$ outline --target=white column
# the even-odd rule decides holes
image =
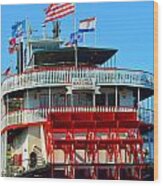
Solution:
[[[29,108],[30,104],[29,103],[29,92],[27,88],[26,95],[26,106],[24,107]]]
[[[49,87],[49,95],[48,93],[49,97],[49,108],[51,111],[51,96],[52,98],[51,93],[51,87]]]
[[[108,106],[108,93],[106,91],[105,96],[105,106],[109,107]]]
[[[137,100],[137,104],[138,110],[139,108],[140,104],[139,106],[140,102],[140,88],[138,88],[137,97],[138,98]]]
[[[73,103],[73,91],[71,94],[71,106],[75,105]]]
[[[6,159],[5,148],[5,140],[4,142],[5,137],[4,139],[5,134],[1,134],[1,172],[2,176],[5,176],[5,163]]]
[[[4,144],[3,153],[3,157],[2,155],[1,159],[2,157],[4,162],[3,163],[4,167],[3,167],[5,171],[6,174],[7,168],[7,131],[5,131],[3,135],[4,136],[3,141],[4,139],[3,143],[4,142],[3,146]]]
[[[118,87],[116,85],[115,90],[115,107],[119,106],[118,105]]]
[[[8,118],[9,106],[9,96],[7,94],[6,99],[6,110],[7,116],[7,120],[5,124],[6,127],[8,124]]]
[[[140,104],[139,106],[140,102],[140,88],[138,88],[137,97],[137,120],[139,120],[139,112],[142,114],[139,109]]]
[[[93,107],[97,106],[96,105],[96,95],[94,91],[93,93]]]

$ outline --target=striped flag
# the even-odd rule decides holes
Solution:
[[[45,12],[45,14],[47,14],[55,9],[58,5],[59,4],[51,4],[44,10]]]
[[[49,21],[54,21],[58,19],[60,19],[66,16],[75,12],[75,7],[73,3],[63,3],[61,4],[54,4],[49,6],[45,12],[46,13],[46,17],[44,21],[44,23],[51,22]]]
[[[96,27],[96,18],[94,17],[90,17],[92,18],[88,18],[80,21],[79,28],[79,32],[86,32],[95,31]]]

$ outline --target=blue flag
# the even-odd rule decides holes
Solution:
[[[70,42],[73,44],[78,43],[79,41],[79,43],[83,42],[83,34],[79,32],[74,32],[76,33],[72,33],[70,36]]]
[[[12,37],[18,38],[23,36],[26,32],[26,21],[24,20],[20,22],[18,22],[14,25],[12,27]]]

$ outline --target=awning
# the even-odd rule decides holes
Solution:
[[[74,47],[70,47],[68,48],[61,48],[51,51],[47,51],[43,50],[41,51],[37,51],[34,53],[35,57],[35,65],[40,66],[53,66],[61,64],[74,64],[75,62],[75,52]],[[94,48],[83,47],[79,47],[77,48],[78,60],[78,64],[98,65],[100,65],[102,64],[111,58],[118,50],[116,49],[112,49]]]

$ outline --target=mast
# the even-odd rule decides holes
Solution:
[[[51,22],[53,23],[53,30],[52,31],[53,35],[53,39],[59,39],[59,38],[61,31],[60,26],[60,22],[58,20],[56,21]]]
[[[75,39],[73,40],[75,40],[74,47],[74,51],[75,65],[76,69],[78,66],[78,54],[77,43],[77,39],[76,26],[76,11],[75,12],[74,10],[73,17],[73,31],[75,35]],[[75,11],[76,9],[76,7],[75,7]],[[74,5],[75,6],[75,3]]]

